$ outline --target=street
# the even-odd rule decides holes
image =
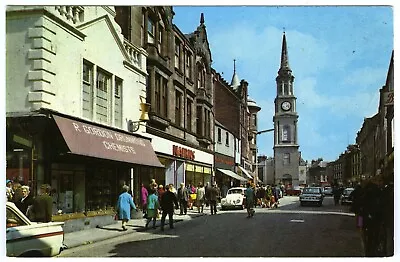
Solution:
[[[140,229],[126,235],[66,250],[61,253],[60,257],[363,257],[363,252],[360,235],[355,226],[354,217],[348,211],[348,206],[334,206],[332,197],[326,196],[322,207],[310,206],[300,207],[297,197],[285,196],[281,201],[282,206],[277,209],[256,208],[256,215],[252,218],[246,218],[246,210],[235,210],[219,211],[217,215],[212,216],[208,214],[186,222],[176,223],[174,230],[166,226],[165,231],[161,232],[159,228],[146,231]]]

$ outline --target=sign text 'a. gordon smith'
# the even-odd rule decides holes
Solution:
[[[173,155],[176,156],[184,158],[190,160],[194,160],[195,158],[195,151],[180,147],[179,146],[173,145]]]

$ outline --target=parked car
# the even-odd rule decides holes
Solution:
[[[65,247],[63,242],[64,238],[63,222],[58,222],[40,223],[31,221],[11,202],[6,202],[6,255],[12,257],[50,257],[58,255]]]
[[[228,189],[226,197],[221,199],[221,209],[224,210],[231,208],[237,208],[244,209],[245,205],[245,199],[246,201],[245,192],[246,188],[242,187],[234,187],[229,189]]]
[[[354,188],[345,188],[342,193],[340,197],[340,204],[343,205],[348,204],[352,204],[352,198],[351,200],[350,195],[354,190]]]
[[[325,187],[324,189],[324,193],[327,197],[327,195],[332,196],[333,195],[333,191],[331,187]]]
[[[318,206],[322,206],[323,200],[324,198],[323,193],[321,187],[307,187],[303,189],[302,192],[299,197],[300,205],[302,206],[307,203],[313,204],[317,204]]]
[[[291,196],[299,196],[301,193],[303,188],[299,186],[295,186],[293,187],[287,187],[285,191],[286,195]]]

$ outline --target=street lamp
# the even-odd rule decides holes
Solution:
[[[258,154],[257,156],[258,152],[258,145],[256,149],[255,170],[256,168],[255,173],[254,182],[256,185],[256,183],[258,179]],[[274,128],[270,129],[268,129],[260,131],[259,131],[255,134],[258,135],[260,134],[274,131]],[[264,183],[267,181],[263,181]],[[267,168],[266,166],[265,168]]]

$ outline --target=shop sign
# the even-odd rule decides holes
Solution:
[[[126,134],[109,129],[74,120],[53,115],[53,117],[63,136],[71,153],[101,158],[114,160],[157,167],[164,167],[158,159],[151,145],[150,140]]]
[[[229,165],[230,166],[234,166],[234,160],[232,158],[228,158],[220,156],[217,156],[216,154],[215,158],[215,162],[221,164]]]
[[[190,160],[194,160],[195,158],[195,151],[193,150],[188,149],[174,145],[173,146],[173,155],[179,157],[184,158]]]

